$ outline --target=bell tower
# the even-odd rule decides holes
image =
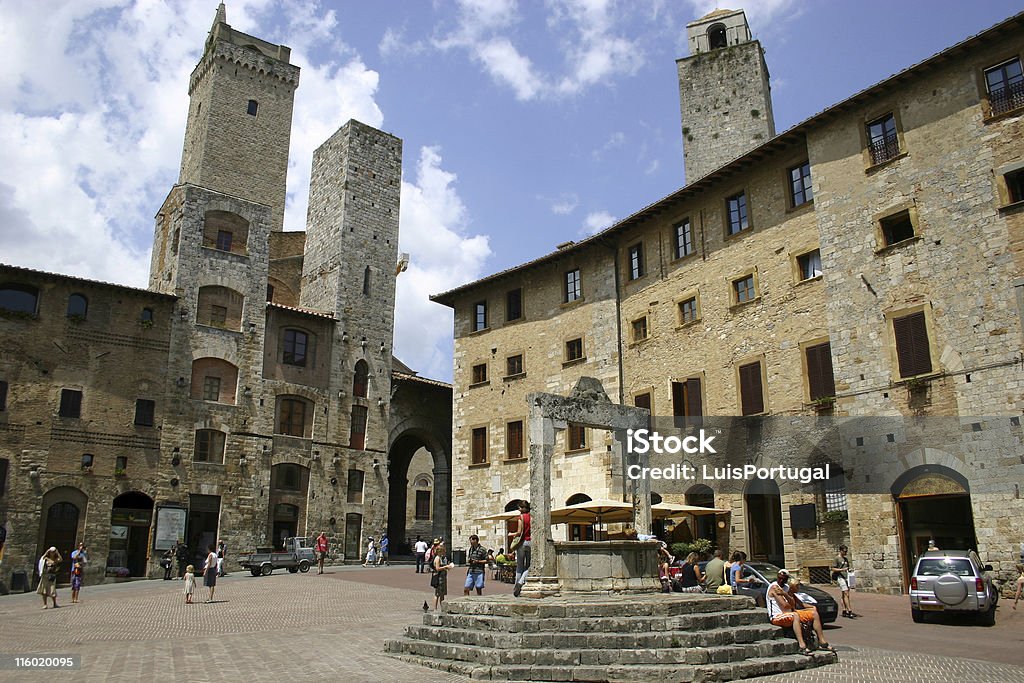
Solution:
[[[686,182],[691,183],[764,142],[775,135],[768,70],[760,42],[753,39],[744,12],[740,10],[718,9],[687,25],[690,56],[677,60]]]
[[[286,179],[294,96],[299,79],[299,67],[290,64],[290,47],[272,44],[234,29],[227,23],[225,5],[221,3],[206,41],[202,57],[191,75],[189,87],[190,102],[182,156],[179,183],[188,183],[270,207],[273,231],[282,231],[286,191]]]

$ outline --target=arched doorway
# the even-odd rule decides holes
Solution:
[[[275,546],[282,548],[284,547],[284,539],[297,536],[299,511],[298,506],[285,503],[279,503],[274,506],[273,512],[272,529],[272,536]]]
[[[969,483],[963,475],[949,468],[938,465],[921,465],[904,472],[893,484],[891,488],[897,511],[897,524],[900,538],[904,579],[904,585],[909,584],[909,573],[918,555],[927,549],[929,540],[934,540],[938,548],[977,550],[977,540],[970,497]]]
[[[744,496],[744,505],[746,513],[748,554],[751,560],[767,561],[781,567],[785,565],[781,511],[781,499],[779,487],[772,479],[754,479],[747,484]]]
[[[450,542],[450,467],[443,446],[426,433],[417,429],[412,429],[404,432],[393,441],[389,450],[388,463],[388,508],[387,529],[392,555],[410,553],[415,536],[444,538]],[[422,499],[417,506],[416,496],[422,496],[421,491],[429,492],[429,506]],[[429,510],[429,520],[416,519]],[[411,506],[416,506],[412,515],[414,523],[409,523]],[[420,479],[425,479],[430,487],[419,486]],[[410,473],[417,477],[410,487]]]
[[[87,497],[81,490],[71,487],[58,487],[45,493],[42,500],[41,517],[38,540],[37,558],[49,547],[56,547],[64,558],[68,558],[84,530],[84,521],[87,505]],[[67,581],[67,575],[62,573],[59,578]]]
[[[300,530],[305,530],[305,521],[310,473],[310,469],[300,464],[284,462],[273,465],[271,469],[271,475],[268,528],[269,544],[277,548],[284,548],[284,538],[298,536]]]
[[[714,491],[705,484],[696,484],[685,493],[685,504],[690,505],[711,508],[715,508],[715,500]],[[694,517],[694,532],[695,538],[703,538],[715,542],[717,533],[716,524],[717,517],[713,515],[701,515]]]
[[[148,552],[154,502],[148,495],[137,491],[130,491],[117,496],[112,503],[109,551],[107,561],[107,575],[140,577],[147,575]]]
[[[595,537],[593,524],[585,523],[571,523],[568,529],[568,540],[573,541],[593,541]],[[593,499],[589,496],[582,493],[578,493],[569,497],[566,501],[567,506],[588,502]]]

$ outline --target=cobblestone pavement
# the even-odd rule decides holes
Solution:
[[[203,604],[204,589],[197,588],[198,604],[184,605],[180,582],[148,581],[85,587],[79,605],[69,605],[70,592],[61,589],[62,609],[42,611],[40,599],[34,593],[0,598],[0,653],[16,655],[47,654],[81,654],[83,670],[56,674],[63,680],[115,682],[164,680],[277,682],[281,680],[363,682],[422,680],[426,670],[382,655],[383,641],[399,636],[406,625],[420,622],[424,600],[434,604],[426,575],[416,575],[410,566],[375,569],[330,567],[324,576],[279,574],[257,578],[235,573],[219,582],[215,604]],[[839,665],[760,679],[775,682],[824,682],[972,680],[1024,683],[1024,659],[1019,623],[1007,623],[1008,638],[1017,644],[1006,662],[982,661],[934,652],[897,652],[861,644],[869,633],[886,627],[886,609],[895,614],[902,610],[902,599],[876,595],[878,607],[866,596],[856,605],[861,612],[877,612],[871,620],[830,630],[828,636],[841,648]],[[0,671],[0,681],[52,680],[55,672]],[[954,630],[955,639],[967,642],[993,635],[992,629]],[[435,671],[427,673],[432,681],[469,681],[462,677]],[[511,587],[488,580],[486,594],[507,593]],[[461,594],[458,569],[452,577],[453,596]]]

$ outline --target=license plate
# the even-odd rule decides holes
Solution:
[[[943,611],[945,607],[941,605],[923,604],[919,607],[923,611]]]

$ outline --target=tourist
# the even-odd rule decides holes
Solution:
[[[57,603],[57,572],[63,559],[56,547],[51,546],[39,559],[37,568],[40,575],[39,585],[36,592],[43,597],[43,609],[47,609],[47,597],[51,599],[53,608],[60,607]]]
[[[204,586],[209,589],[208,598],[205,603],[214,603],[214,595],[217,577],[217,567],[218,559],[215,545],[211,543],[208,547],[208,554],[204,566]]]
[[[700,569],[698,563],[699,558],[696,552],[691,552],[686,558],[680,572],[680,580],[681,592],[688,593],[695,593],[704,592],[704,588],[701,585],[705,578]]]
[[[185,604],[192,604],[193,600],[193,595],[195,588],[195,582],[194,565],[188,565],[183,576],[184,582],[184,588]]]
[[[85,565],[88,563],[88,554],[84,542],[79,542],[77,547],[70,555],[70,567],[72,590],[72,603],[78,603],[78,594],[82,585]],[[76,575],[78,588],[75,588],[76,580]],[[79,565],[76,574],[76,563]]]
[[[362,565],[364,567],[371,567],[375,565],[377,556],[376,545],[373,537],[368,537],[367,550],[365,559]]]
[[[484,587],[486,568],[488,564],[488,551],[479,544],[479,538],[475,533],[469,537],[470,547],[467,552],[467,561],[468,567],[467,574],[464,586],[464,596],[470,595],[470,590],[475,587],[476,595],[482,595],[482,591]]]
[[[511,521],[516,527],[508,533],[510,548],[515,548],[516,554],[516,578],[513,593],[515,597],[519,596],[526,581],[531,559],[531,526],[530,503],[522,499],[519,503],[520,514]]]
[[[820,617],[815,606],[805,606],[796,595],[797,581],[791,588],[788,584],[789,580],[789,572],[782,568],[777,575],[777,581],[772,583],[766,594],[766,601],[770,622],[774,625],[785,628],[792,627],[800,648],[799,653],[810,656],[813,652],[808,648],[803,636],[803,624],[812,624],[817,639],[819,649],[835,652],[834,647],[824,639]]]
[[[417,536],[414,546],[414,550],[416,561],[416,569],[415,573],[424,573],[425,569],[425,560],[428,549],[427,543],[419,536]]]
[[[718,588],[726,583],[725,576],[725,564],[722,558],[722,550],[716,549],[713,554],[713,558],[707,563],[704,570],[705,582],[704,581],[705,589],[709,592],[717,592]]]
[[[743,570],[747,556],[745,552],[741,551],[735,551],[731,558],[731,564],[729,568],[729,582],[735,594],[741,584],[750,584],[750,578],[743,575]]]
[[[188,548],[184,543],[182,539],[178,539],[175,549],[175,555],[178,565],[178,577],[179,579],[183,578],[186,569],[189,563],[189,553]]]
[[[318,574],[324,574],[324,566],[329,546],[329,542],[325,532],[321,531],[315,542],[315,550],[317,555],[318,569]]]
[[[842,612],[842,616],[848,618],[853,618],[861,616],[852,611],[850,596],[849,576],[850,566],[849,560],[847,556],[848,550],[847,545],[840,545],[838,550],[839,552],[832,565],[831,572],[832,579],[837,583],[841,592]]]
[[[386,533],[383,533],[379,544],[380,545],[377,561],[377,565],[383,564],[385,566],[389,566],[389,552],[390,542]]]
[[[1019,575],[1016,581],[1016,589],[1013,607],[1015,611],[1023,591],[1024,593],[1024,563],[1020,563],[1015,566]]]
[[[217,546],[217,554],[218,558],[217,565],[217,573],[219,577],[223,577],[227,575],[223,568],[223,564],[226,556],[226,545],[223,540],[219,540]]]
[[[671,593],[669,567],[674,560],[668,549],[667,543],[660,541],[658,549],[659,576],[662,586],[662,593]]]
[[[77,546],[76,550],[72,551],[70,555],[70,561],[73,565],[76,560],[81,562],[84,567],[88,562],[88,555],[85,543],[80,541]]]
[[[72,604],[77,604],[79,601],[79,594],[82,586],[83,562],[81,559],[76,559],[72,561],[71,578],[71,600]]]
[[[444,542],[439,542],[435,548],[432,563],[434,573],[431,578],[431,584],[435,590],[435,602],[434,609],[438,610],[440,605],[444,600],[447,593],[447,574],[449,570],[455,567],[454,563],[450,563],[446,555]]]
[[[172,573],[174,562],[174,546],[164,552],[160,561],[160,565],[164,570],[164,580],[172,580]]]

